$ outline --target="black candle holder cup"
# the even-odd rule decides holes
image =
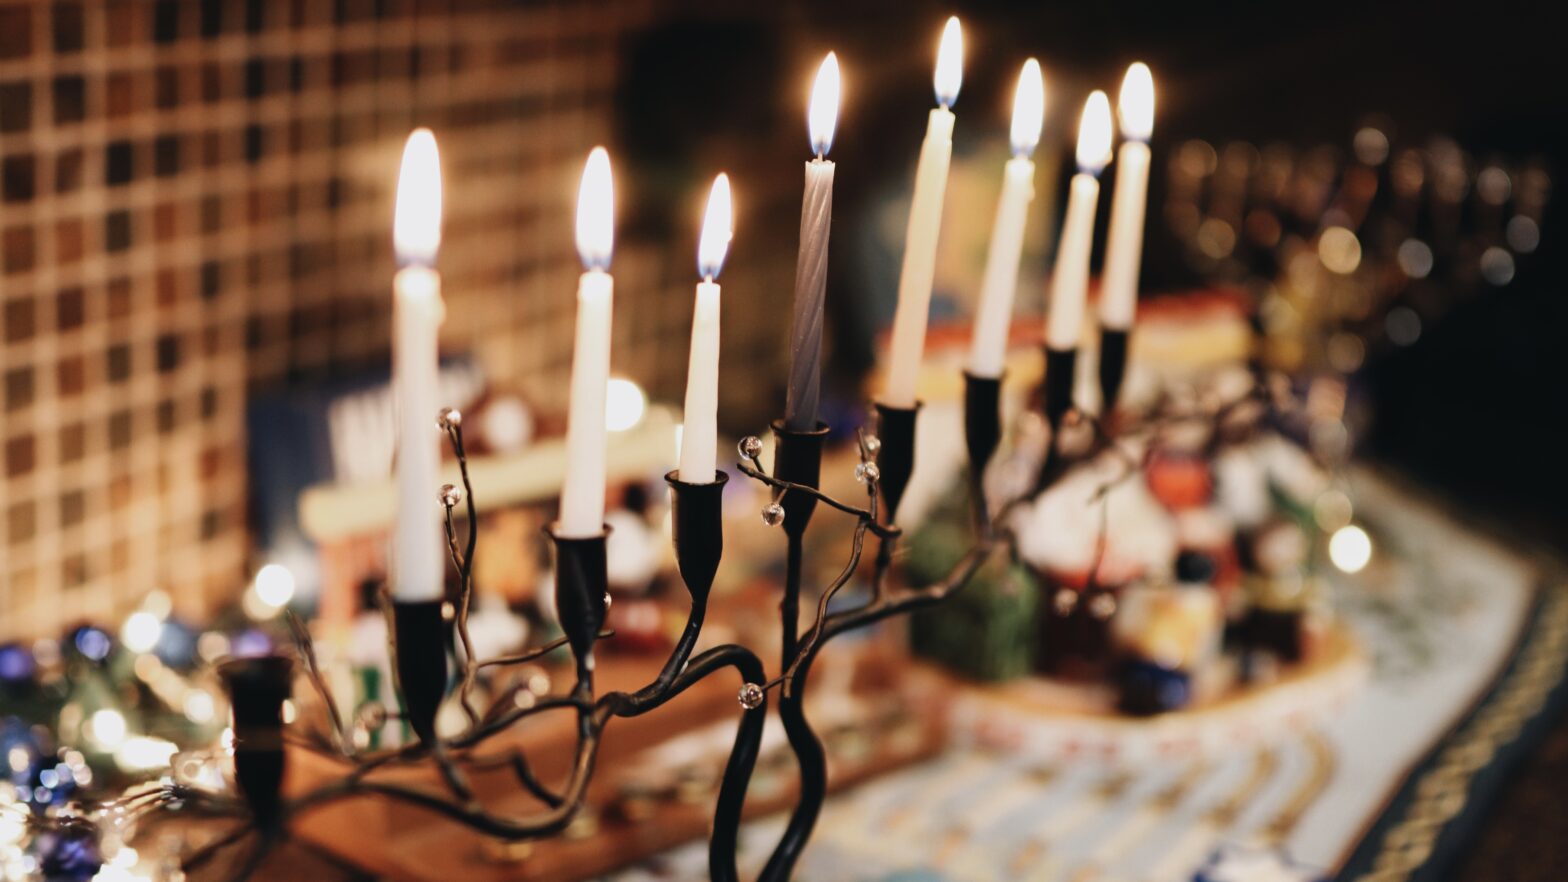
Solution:
[[[1115,410],[1125,378],[1128,356],[1129,332],[1125,329],[1102,328],[1101,333],[1098,366],[1098,376],[1101,395],[1100,418],[1109,420]]]
[[[1003,377],[983,377],[965,371],[964,423],[966,447],[970,463],[972,487],[976,495],[975,503],[984,510],[984,474],[999,445],[1001,436],[1000,392]]]
[[[392,606],[395,637],[395,660],[398,690],[402,698],[407,721],[421,741],[428,746],[436,744],[435,720],[448,686],[447,651],[447,627],[443,612],[444,600],[437,599],[428,601],[393,601]]]
[[[286,766],[283,738],[283,705],[292,693],[293,661],[285,656],[270,655],[258,657],[237,657],[224,662],[217,671],[228,695],[233,715],[235,777],[239,788],[259,828],[266,831],[276,830],[282,818],[281,788]]]
[[[879,417],[877,433],[880,445],[877,455],[878,481],[885,503],[885,522],[893,524],[914,469],[916,424],[921,403],[917,401],[913,407],[903,408],[877,403],[875,407]]]
[[[819,488],[822,455],[829,431],[826,424],[819,422],[814,430],[798,431],[788,429],[783,421],[779,420],[770,424],[775,436],[774,461],[774,476],[780,480],[802,485],[815,489]],[[786,534],[797,538],[803,534],[817,506],[817,499],[811,495],[785,492],[780,502],[786,514],[782,526]]]
[[[718,471],[714,481],[706,483],[692,483],[680,479],[676,470],[664,476],[672,491],[671,500],[672,538],[676,553],[677,567],[696,607],[705,605],[722,556],[723,548],[722,496],[729,477],[726,472]]]
[[[545,528],[556,548],[556,602],[557,616],[576,661],[580,688],[591,683],[593,667],[593,649],[608,610],[607,541],[610,529],[606,524],[598,534],[584,537],[567,537],[559,534],[558,524]]]
[[[1066,415],[1074,408],[1073,395],[1076,379],[1077,348],[1059,350],[1046,345],[1045,350],[1045,371],[1043,397],[1043,410],[1051,431],[1035,489],[1037,494],[1054,482],[1064,467],[1060,450],[1061,433]]]
[[[1045,351],[1045,371],[1043,404],[1044,412],[1053,433],[1052,443],[1055,447],[1057,433],[1067,412],[1072,409],[1074,388],[1076,381],[1076,365],[1078,352],[1076,348],[1060,350],[1046,346]]]

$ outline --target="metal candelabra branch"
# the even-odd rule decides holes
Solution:
[[[220,851],[250,841],[250,849],[234,861],[236,879],[249,875],[295,819],[310,810],[347,799],[369,797],[406,803],[502,841],[532,840],[561,833],[584,806],[603,733],[611,721],[652,712],[703,679],[731,668],[739,677],[742,714],[718,792],[709,849],[709,873],[714,882],[738,882],[737,839],[743,804],[760,748],[769,692],[778,690],[777,708],[800,770],[800,792],[785,832],[759,876],[760,882],[787,882],[812,832],[826,795],[826,756],[806,714],[807,679],[820,651],[835,636],[940,602],[969,582],[1006,534],[993,529],[979,502],[977,540],[942,581],[916,589],[893,587],[889,578],[902,530],[893,522],[914,466],[916,410],[880,406],[877,434],[860,433],[857,472],[867,495],[860,506],[837,500],[818,489],[826,427],[797,433],[776,422],[775,473],[764,471],[760,438],[742,440],[739,471],[772,490],[762,518],[783,528],[788,552],[781,611],[781,672],[768,679],[762,661],[744,645],[724,644],[694,655],[723,548],[722,495],[728,474],[702,485],[668,474],[677,565],[692,602],[685,629],[656,678],[637,691],[599,694],[594,689],[594,650],[608,606],[604,535],[572,539],[547,530],[557,551],[556,604],[564,636],[522,654],[476,659],[468,628],[478,516],[458,411],[444,410],[439,419],[459,463],[463,486],[440,487],[449,552],[458,576],[458,594],[449,627],[438,603],[387,603],[401,713],[363,712],[356,724],[373,728],[395,718],[405,721],[418,738],[401,747],[361,752],[327,687],[306,629],[291,616],[299,668],[322,704],[325,729],[285,733],[281,710],[296,665],[282,658],[236,659],[224,675],[236,713],[235,778],[248,813],[235,801],[223,805],[227,814],[245,813],[245,822],[187,857],[188,869],[207,863]],[[554,788],[540,779],[521,750],[479,756],[477,749],[525,719],[548,713],[573,714],[578,725],[574,760],[565,783]],[[805,586],[803,535],[819,505],[854,518],[849,558],[832,582],[819,588],[809,626],[801,634],[799,609]],[[502,690],[483,707],[474,702],[474,687],[480,671],[527,663],[565,646],[576,662],[573,689],[519,706],[515,687]],[[280,796],[285,743],[334,759],[347,767],[340,778],[289,799]],[[539,802],[537,810],[518,815],[498,813],[481,804],[471,783],[472,772],[498,768],[509,769],[518,786]],[[967,417],[972,440],[990,438],[974,450],[976,472],[989,460],[1001,432],[995,389],[981,390]],[[465,721],[460,731],[444,735],[436,726],[436,711],[450,690],[447,647],[453,630],[462,652],[454,690]],[[868,536],[877,544],[867,600],[854,607],[830,612],[831,601],[859,574]],[[385,773],[410,766],[435,767],[440,784],[415,785]],[[180,797],[168,785],[159,792],[160,804],[180,803]],[[457,506],[466,507],[466,524],[458,528]]]

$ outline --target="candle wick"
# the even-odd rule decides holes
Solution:
[[[824,160],[824,152],[819,150],[816,154],[816,161],[820,162]]]
[[[712,284],[714,279],[714,275],[710,273],[704,275],[704,284]]]

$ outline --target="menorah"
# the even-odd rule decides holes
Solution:
[[[805,710],[810,668],[825,645],[839,635],[940,602],[969,582],[1005,536],[976,492],[976,541],[943,579],[917,589],[896,586],[890,576],[902,529],[894,522],[915,466],[915,433],[919,408],[877,406],[877,431],[858,433],[856,476],[866,490],[863,504],[844,502],[819,490],[827,426],[799,433],[775,421],[772,474],[761,462],[765,443],[754,435],[740,440],[738,471],[768,488],[771,500],[760,513],[765,523],[780,527],[786,538],[786,567],[780,602],[781,667],[773,678],[751,648],[724,644],[694,655],[723,551],[722,495],[729,476],[694,484],[668,474],[675,561],[692,603],[683,632],[656,677],[636,692],[595,692],[595,643],[614,634],[602,629],[608,606],[605,532],[590,538],[568,538],[548,529],[556,557],[555,599],[563,636],[524,653],[477,660],[467,631],[477,533],[477,512],[458,411],[446,409],[439,416],[462,474],[462,487],[443,486],[439,494],[458,591],[452,626],[464,651],[457,677],[449,677],[441,602],[387,602],[401,715],[417,738],[400,747],[359,752],[319,668],[309,635],[291,616],[298,660],[279,655],[230,660],[222,670],[235,712],[235,778],[244,806],[178,783],[163,785],[145,804],[245,816],[244,823],[186,857],[187,872],[207,863],[220,851],[255,838],[250,850],[234,864],[233,879],[246,878],[303,812],[352,797],[384,798],[417,807],[500,841],[534,840],[561,833],[584,806],[603,733],[613,720],[652,713],[704,678],[734,669],[743,711],[718,790],[709,848],[709,870],[714,881],[738,880],[737,839],[745,796],[758,755],[771,691],[799,771],[799,793],[785,830],[760,874],[762,882],[787,881],[812,834],[827,793],[827,758]],[[558,790],[541,781],[521,749],[478,758],[474,750],[529,717],[547,713],[576,714],[576,744],[570,774]],[[483,708],[472,699],[480,671],[526,663],[564,647],[572,657],[576,680],[570,691],[518,707],[514,688],[495,694]],[[808,627],[801,631],[805,533],[820,505],[852,517],[849,555],[838,575],[820,590]],[[1000,440],[999,379],[969,376],[965,420],[971,470],[977,482]],[[469,773],[505,766],[540,808],[516,817],[491,811],[477,801]],[[280,795],[288,745],[312,751],[348,767],[341,777],[289,799]],[[328,718],[321,730],[285,731],[282,713],[298,663]],[[833,599],[859,574],[868,538],[877,544],[866,599],[850,608],[830,611]],[[380,772],[422,764],[438,771],[441,789],[388,780]],[[436,711],[454,690],[467,723],[455,735],[437,732]],[[360,724],[385,725],[391,715],[383,712]],[[465,508],[466,525],[460,530],[457,507]]]

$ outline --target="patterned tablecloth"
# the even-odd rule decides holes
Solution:
[[[814,882],[989,882],[1003,880],[1156,882],[1341,878],[1387,881],[1434,879],[1451,863],[1476,818],[1514,761],[1565,696],[1561,686],[1568,661],[1568,591],[1549,581],[1542,563],[1476,534],[1415,495],[1362,472],[1354,481],[1360,516],[1375,536],[1378,562],[1358,576],[1338,579],[1335,603],[1369,652],[1369,673],[1337,708],[1254,737],[1173,757],[1075,757],[983,739],[973,714],[955,713],[955,748],[932,762],[876,781],[830,800],[797,877]],[[705,877],[704,851],[693,845],[614,877],[617,882]],[[782,819],[768,819],[748,826],[742,844],[751,863],[760,862],[780,831]]]

